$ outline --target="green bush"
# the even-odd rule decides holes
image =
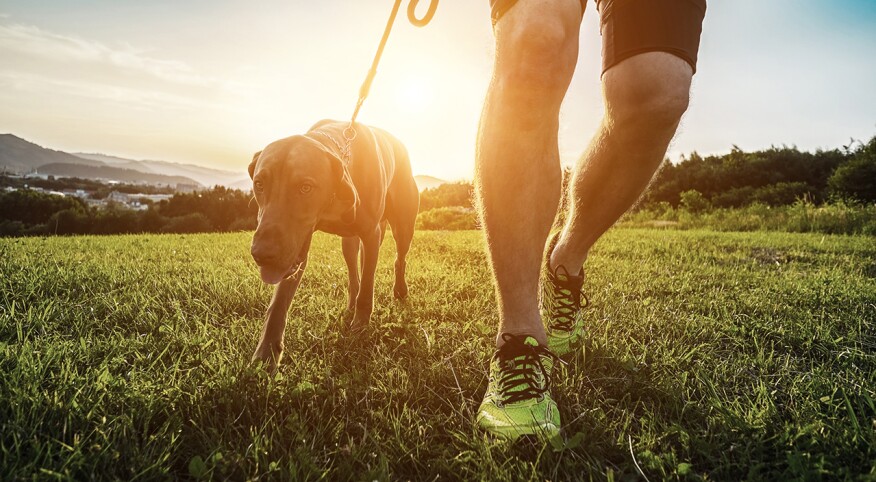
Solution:
[[[876,136],[868,144],[860,148],[853,159],[839,166],[828,180],[828,185],[831,195],[837,198],[865,202],[876,202]]]
[[[701,213],[711,209],[711,204],[698,190],[689,190],[681,193],[680,196],[680,204],[682,208],[691,213]]]
[[[478,229],[478,223],[477,216],[474,210],[458,207],[445,207],[430,210],[419,213],[416,222],[416,229],[421,230],[467,230]]]
[[[420,208],[421,212],[426,212],[437,208],[448,207],[452,207],[473,208],[473,185],[469,182],[462,181],[460,182],[442,184],[434,188],[426,189],[420,193]]]

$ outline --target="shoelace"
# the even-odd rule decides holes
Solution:
[[[526,336],[520,336],[507,333],[503,333],[502,338],[505,343],[494,356],[498,357],[501,375],[498,381],[500,395],[504,403],[513,403],[534,398],[540,397],[548,390],[550,383],[550,377],[542,361],[542,356],[547,356],[563,364],[560,359],[544,346],[532,346],[525,343]],[[543,376],[543,383],[539,383],[539,371]],[[510,361],[512,366],[506,366]]]
[[[562,266],[558,266],[556,270],[550,277],[549,281],[554,292],[553,302],[551,307],[552,313],[552,323],[548,326],[552,329],[566,331],[572,331],[574,327],[576,314],[584,307],[588,305],[589,301],[583,291],[583,279],[580,281],[573,279]],[[564,271],[565,281],[561,280],[559,272],[560,268]],[[582,306],[582,299],[584,302]]]

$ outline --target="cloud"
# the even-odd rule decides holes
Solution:
[[[129,74],[145,75],[163,81],[182,85],[197,86],[214,86],[222,84],[219,80],[198,74],[185,62],[152,58],[131,47],[114,48],[95,41],[49,32],[32,25],[7,24],[0,26],[0,51],[22,54],[47,62],[74,64],[84,67],[110,67]]]
[[[134,109],[154,111],[165,110],[216,108],[217,106],[209,101],[184,95],[180,95],[165,91],[129,88],[121,85],[109,85],[75,79],[65,79],[29,73],[0,73],[0,99],[23,94],[33,99],[52,100],[58,102],[77,98],[86,100],[90,106],[94,107],[96,102],[116,106],[124,105]]]

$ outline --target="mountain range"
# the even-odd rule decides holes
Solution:
[[[231,188],[247,190],[251,188],[251,181],[246,172],[236,172],[194,165],[157,160],[137,160],[96,153],[68,153],[43,147],[11,134],[0,134],[0,172],[19,174],[36,173],[61,177],[75,177],[99,180],[131,183],[176,185],[185,184],[207,187],[219,185]],[[415,176],[418,186],[421,190],[442,185],[446,181],[430,176]]]

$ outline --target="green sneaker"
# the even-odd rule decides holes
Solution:
[[[546,255],[543,277],[541,281],[540,312],[542,318],[545,323],[549,349],[559,356],[563,356],[574,351],[581,345],[584,335],[584,308],[590,303],[582,290],[584,279],[583,267],[577,275],[571,275],[564,266],[558,266],[554,271],[550,270],[549,259],[559,237],[558,232],[551,240]]]
[[[557,406],[549,393],[550,376],[556,356],[532,337],[505,333],[501,335],[505,343],[497,351],[490,361],[489,383],[484,399],[479,408],[477,416],[477,423],[479,427],[497,436],[513,440],[526,435],[536,435],[549,440],[558,435],[560,428],[560,416]]]

